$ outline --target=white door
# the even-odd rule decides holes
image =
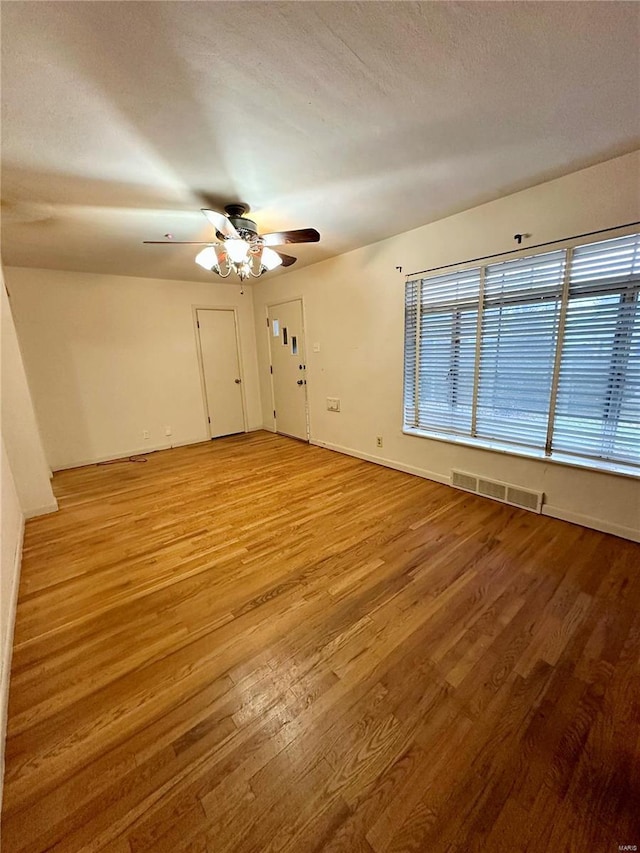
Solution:
[[[211,438],[237,433],[245,431],[244,403],[242,390],[235,311],[220,309],[197,309],[196,313],[205,393],[205,400]]]
[[[270,347],[274,404],[274,416],[277,432],[308,441],[306,378],[305,348],[303,324],[302,304],[300,299],[268,306],[268,328]]]

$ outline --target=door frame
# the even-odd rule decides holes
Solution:
[[[308,358],[309,352],[307,339],[305,301],[303,295],[299,295],[267,302],[264,306],[265,312],[265,324],[267,332],[267,341],[269,361],[271,367],[273,364],[271,346],[273,337],[271,328],[268,322],[269,316],[269,310],[275,306],[290,302],[300,302],[301,310],[302,329],[305,345],[305,378],[308,383],[304,385],[307,442],[311,442],[311,415],[309,403],[308,381],[309,371],[309,362]],[[275,397],[273,373],[270,372],[271,406],[271,412],[275,411]],[[272,417],[272,431],[277,434],[277,418]]]
[[[242,351],[237,306],[201,304],[192,305],[192,318],[200,380],[203,409],[203,416],[207,441],[212,440],[209,419],[209,413],[200,335],[197,312],[201,310],[228,311],[233,313],[237,354],[241,383],[241,395],[243,415],[243,432],[248,433],[247,416],[247,404],[246,400],[244,366],[242,356]]]

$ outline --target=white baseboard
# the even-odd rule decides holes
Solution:
[[[328,449],[371,462],[406,473],[417,476],[447,485],[450,485],[450,478],[448,477],[413,466],[406,465],[384,457],[365,453],[357,450],[326,442],[319,441],[311,439],[310,444]]]
[[[640,542],[640,529],[618,525],[593,517],[565,510],[551,505],[543,504],[541,513],[550,517],[569,522],[636,542]],[[311,440],[311,444],[349,455],[387,467],[450,486],[450,479],[445,476],[416,467],[402,464],[390,459],[361,452],[357,450],[326,442]]]
[[[2,803],[5,763],[5,746],[7,722],[10,678],[13,644],[21,565],[24,534],[24,517],[21,516],[18,529],[16,550],[14,558],[12,587],[9,596],[10,600],[6,634],[2,651],[0,687],[0,808]]]
[[[39,507],[28,510],[25,511],[25,518],[28,519],[39,516],[51,513],[58,511],[58,504],[56,500],[54,502],[41,507]]]
[[[129,457],[146,455],[157,451],[161,451],[181,447],[206,443],[212,439],[200,436],[188,440],[149,445],[131,450],[125,450],[95,457],[75,461],[61,465],[56,465],[54,472],[87,466]],[[269,428],[260,425],[248,428],[247,432],[254,432]]]
[[[565,510],[551,505],[543,504],[541,513],[550,517],[569,522],[636,542],[640,542],[640,529],[633,528],[615,524],[593,517]]]
[[[95,457],[78,460],[60,465],[55,465],[54,472],[87,466],[133,456],[140,456],[149,454],[158,451],[196,444],[206,443],[209,439],[205,437],[199,437],[183,441],[149,445],[145,445],[144,447],[131,450],[125,450]]]
[[[199,436],[199,437],[181,441],[149,445],[130,450],[125,450],[95,457],[78,460],[60,465],[55,465],[54,472],[72,469],[111,461],[132,456],[141,456],[160,451],[197,444],[207,443],[210,439],[206,437]],[[267,429],[273,432],[272,428],[259,425],[248,428],[247,432],[255,432]]]

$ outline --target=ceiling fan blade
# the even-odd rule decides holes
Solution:
[[[261,235],[261,239],[264,245],[269,246],[273,246],[298,243],[305,243],[318,242],[320,239],[320,234],[316,229],[310,228],[277,232]]]
[[[178,241],[172,240],[156,241],[146,240],[142,242],[145,244],[176,245],[214,245],[213,241]]]
[[[282,266],[287,267],[293,265],[297,260],[297,258],[280,252],[275,253],[281,258],[282,262]]]
[[[225,215],[216,211],[208,209],[202,209],[202,212],[210,223],[216,230],[216,232],[226,237],[235,238],[239,238],[239,235],[235,227]]]

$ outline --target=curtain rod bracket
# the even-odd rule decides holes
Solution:
[[[518,233],[514,235],[514,241],[515,239],[519,246],[520,245],[522,244],[522,240],[531,236],[531,234],[525,233]]]

